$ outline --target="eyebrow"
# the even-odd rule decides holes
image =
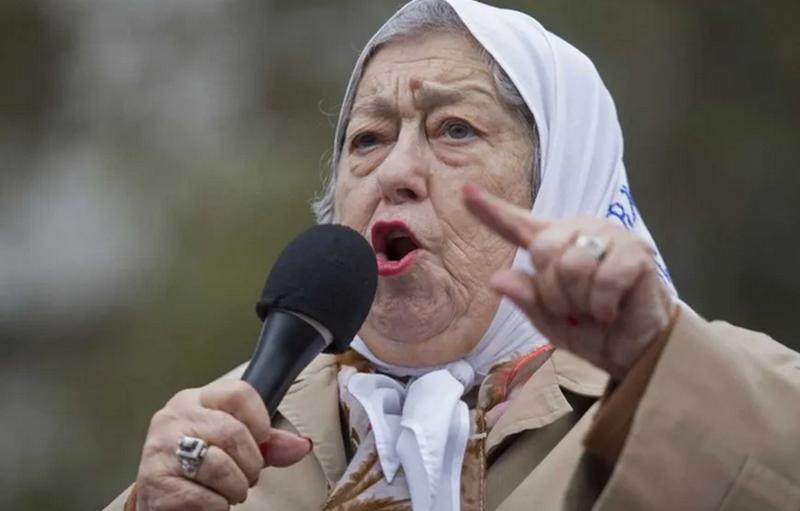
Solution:
[[[465,91],[473,91],[493,98],[492,93],[477,85],[471,85],[464,88],[460,88],[444,85],[434,84],[430,82],[423,82],[413,93],[415,107],[425,111],[462,102],[467,96]],[[362,115],[374,117],[390,118],[398,116],[397,108],[391,100],[377,95],[364,100],[352,109],[351,117]]]
[[[412,93],[416,107],[423,110],[430,110],[439,107],[448,106],[459,102],[463,100],[465,96],[464,92],[458,88],[429,83],[431,82],[422,82],[418,89]]]
[[[365,115],[375,117],[382,117],[386,118],[391,117],[396,117],[398,112],[393,103],[385,97],[375,96],[365,100],[354,107],[351,113],[351,117],[354,117],[358,115]]]

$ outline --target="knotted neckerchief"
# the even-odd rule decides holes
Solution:
[[[547,344],[505,363],[493,367],[478,389],[476,405],[470,411],[461,399],[462,386],[441,369],[404,382],[375,372],[375,366],[352,351],[340,358],[339,385],[342,414],[346,419],[350,451],[354,453],[343,476],[334,486],[324,507],[325,511],[408,511],[422,509],[458,509],[472,511],[483,509],[485,494],[486,461],[485,442],[488,433],[529,378],[548,360],[553,348]],[[422,399],[417,402],[417,392],[437,387],[436,400]],[[443,431],[440,420],[455,415],[458,427]],[[441,444],[458,452],[449,454],[434,447]],[[441,435],[447,439],[433,438]]]

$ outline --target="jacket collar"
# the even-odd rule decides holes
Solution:
[[[608,380],[606,373],[567,351],[557,349],[546,363],[534,373],[489,433],[486,446],[488,454],[510,436],[528,430],[542,428],[571,412],[572,408],[563,394],[562,388],[577,394],[597,398],[603,394]],[[302,435],[312,438],[314,442],[313,452],[321,467],[330,486],[340,479],[346,467],[346,458],[343,442],[338,394],[338,367],[335,356],[323,354],[316,358],[298,377],[279,406],[277,411]],[[237,369],[232,375],[240,376],[241,370]]]
[[[562,388],[577,394],[598,398],[603,394],[608,378],[607,374],[584,360],[564,350],[556,349],[553,354],[529,379],[488,434],[486,446],[488,455],[509,436],[528,430],[542,428],[571,412],[572,408],[562,392]]]
[[[556,349],[552,357],[554,362],[557,381],[560,386],[576,394],[589,397],[598,398],[604,394],[609,378],[608,374],[604,371],[568,351]]]

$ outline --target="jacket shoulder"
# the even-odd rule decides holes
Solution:
[[[708,322],[688,308],[683,308],[656,366],[635,414],[632,426],[611,479],[600,500],[601,509],[770,509],[800,509],[800,445],[796,440],[800,432],[800,407],[794,406],[800,397],[800,355],[766,335],[719,321]]]

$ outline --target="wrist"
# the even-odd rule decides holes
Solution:
[[[628,373],[642,361],[648,352],[653,351],[653,346],[664,346],[671,335],[680,312],[680,305],[670,297],[663,319],[661,326],[656,328],[654,332],[648,335],[648,340],[644,343],[638,353],[631,360],[623,374],[617,377],[612,375],[612,381],[617,384],[624,379]],[[661,349],[656,350],[660,353]]]
[[[634,416],[636,411],[670,337],[680,314],[680,306],[674,302],[670,315],[670,319],[665,328],[659,330],[659,334],[648,344],[623,379],[611,380],[602,399],[602,404],[594,418],[593,424],[583,441],[586,448],[613,466],[619,457],[633,423]]]

